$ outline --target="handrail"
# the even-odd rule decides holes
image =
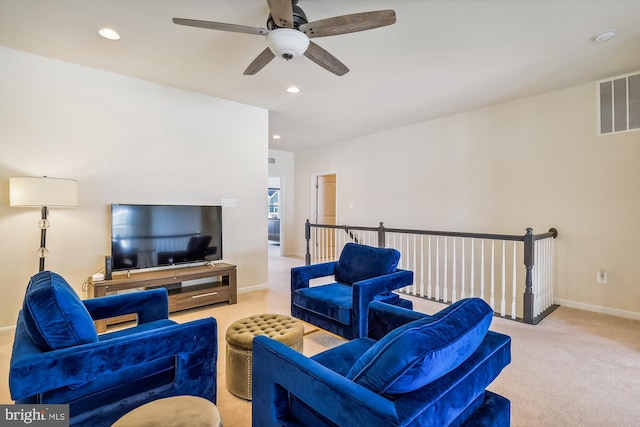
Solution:
[[[524,241],[524,235],[511,235],[484,233],[462,232],[427,230],[408,229],[398,228],[387,228],[382,223],[377,227],[356,226],[348,225],[312,224],[307,220],[308,225],[315,228],[322,228],[344,230],[348,233],[350,230],[373,231],[382,231],[390,233],[399,233],[425,235],[442,236],[475,238],[514,241]],[[550,228],[548,232],[535,235],[533,239],[538,240],[551,237],[557,239],[558,231],[554,228]]]
[[[513,266],[515,270],[516,242],[520,242],[524,245],[522,262],[525,268],[525,273],[523,300],[523,323],[536,324],[557,306],[553,305],[551,301],[541,303],[536,292],[536,277],[540,278],[541,273],[535,269],[536,257],[540,257],[542,262],[551,272],[544,271],[545,276],[552,275],[553,262],[548,260],[553,256],[552,249],[542,253],[536,246],[536,242],[544,243],[547,239],[552,240],[558,237],[558,229],[550,228],[546,233],[534,234],[532,228],[527,228],[524,235],[466,232],[461,232],[434,230],[422,230],[398,228],[387,228],[381,221],[377,227],[343,225],[313,224],[307,219],[305,226],[306,252],[304,261],[308,266],[311,262],[311,255],[310,244],[312,237],[311,229],[344,230],[351,240],[358,243],[358,236],[352,232],[357,231],[369,232],[373,236],[377,236],[377,247],[385,247],[387,236],[392,234],[411,235],[414,239],[414,246],[411,251],[407,245],[407,252],[415,252],[415,236],[429,236],[429,251],[431,251],[431,236],[445,237],[444,250],[447,251],[446,240],[450,238],[461,239],[464,246],[464,239],[473,239],[497,241],[503,241],[503,258],[505,241],[513,242]],[[447,253],[443,258],[445,282],[447,278]],[[453,269],[455,270],[457,254],[449,255],[453,262]],[[447,296],[447,283],[444,287],[445,303]],[[513,285],[515,291],[515,272],[513,272]],[[493,308],[493,289],[490,302]],[[452,251],[456,252],[454,239]],[[453,271],[453,280],[456,280],[455,271]],[[417,254],[413,253],[414,263]],[[515,299],[512,304],[515,312]],[[461,263],[465,262],[463,253]],[[492,281],[494,273],[492,269],[491,274]],[[502,274],[505,275],[503,266]],[[484,265],[481,269],[484,273]],[[339,254],[335,254],[336,259]],[[425,261],[421,257],[421,262]],[[511,315],[515,318],[515,313]],[[491,260],[493,264],[493,255]],[[414,265],[414,269],[418,266]]]

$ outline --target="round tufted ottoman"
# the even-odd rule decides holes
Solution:
[[[303,342],[304,328],[303,324],[288,316],[276,314],[263,314],[241,319],[230,325],[226,332],[226,382],[228,390],[233,394],[244,399],[252,400],[252,342],[254,337],[260,335],[266,335],[300,352],[303,350]]]

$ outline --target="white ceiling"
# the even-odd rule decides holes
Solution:
[[[268,109],[270,132],[282,135],[281,140],[270,140],[270,148],[293,151],[316,145],[339,142],[443,116],[640,70],[640,0],[301,0],[300,4],[310,21],[351,13],[394,8],[398,19],[395,25],[363,32],[313,39],[347,65],[351,71],[339,78],[303,57],[289,62],[276,58],[255,76],[243,76],[244,69],[265,47],[265,37],[174,25],[171,17],[217,21],[263,28],[269,11],[265,0],[0,0],[0,45]],[[610,27],[618,30],[617,38],[603,43],[594,43],[593,34]],[[101,27],[115,28],[123,38],[116,42],[103,39],[96,32]],[[290,85],[300,86],[301,93],[293,95],[284,91]]]

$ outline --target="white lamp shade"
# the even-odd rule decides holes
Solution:
[[[302,55],[305,53],[310,43],[307,35],[300,31],[287,28],[279,28],[269,32],[266,37],[268,48],[277,56],[286,59],[292,59]]]
[[[77,187],[77,181],[68,179],[64,179],[43,177],[14,177],[9,179],[10,195],[10,207],[76,207],[78,204]]]

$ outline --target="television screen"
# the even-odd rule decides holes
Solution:
[[[180,264],[222,260],[222,206],[155,205],[137,205],[111,204],[111,252],[114,271],[175,265]]]

